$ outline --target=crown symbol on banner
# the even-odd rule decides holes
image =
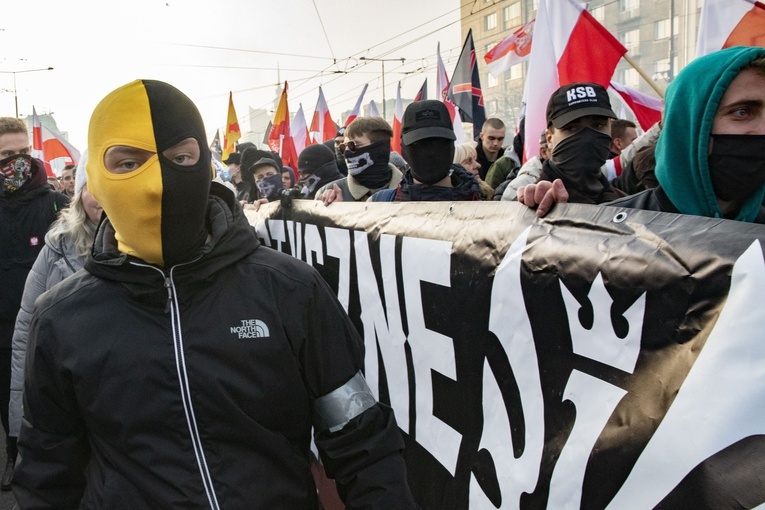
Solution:
[[[575,353],[614,367],[629,373],[633,373],[640,350],[640,344],[645,306],[645,292],[637,300],[623,315],[628,323],[628,333],[623,339],[616,336],[610,317],[610,309],[613,302],[604,285],[601,273],[599,273],[592,284],[588,297],[594,311],[594,320],[592,328],[588,330],[581,325],[578,312],[582,306],[562,282],[559,282],[568,317],[573,349]]]

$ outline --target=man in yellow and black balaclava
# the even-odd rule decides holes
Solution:
[[[330,287],[312,266],[283,253],[262,246],[232,192],[212,179],[212,164],[201,116],[189,98],[167,83],[139,79],[112,92],[95,108],[89,130],[88,188],[105,210],[84,268],[41,296],[30,326],[24,388],[24,415],[19,436],[20,463],[14,471],[13,490],[20,507],[95,508],[319,508],[310,465],[312,432],[327,473],[336,480],[338,491],[348,508],[415,508],[402,455],[404,444],[391,407],[376,401],[364,378],[364,343]]]
[[[205,215],[211,179],[211,159],[201,116],[191,100],[172,86],[159,81],[137,80],[114,91],[100,102],[91,119],[88,141],[90,156],[87,164],[89,190],[103,207],[115,230],[120,252],[166,268],[188,260],[206,240]]]

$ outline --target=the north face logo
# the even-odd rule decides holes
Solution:
[[[237,334],[239,339],[246,338],[265,338],[269,337],[269,329],[267,325],[260,320],[254,320],[242,320],[240,326],[231,327],[229,331],[233,334]]]

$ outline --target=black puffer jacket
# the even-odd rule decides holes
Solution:
[[[317,399],[347,384],[363,366],[363,343],[328,286],[309,265],[260,245],[231,193],[214,184],[207,217],[211,240],[187,262],[164,271],[117,252],[113,229],[107,218],[101,225],[87,267],[42,296],[31,326],[25,390],[25,415],[18,443],[22,458],[14,476],[14,492],[22,508],[223,508],[227,509],[316,508],[318,503],[308,461],[311,426],[317,421]],[[352,508],[413,508],[402,456],[403,442],[389,407],[372,402],[338,432],[319,432],[315,438],[328,473],[337,479],[339,491]]]

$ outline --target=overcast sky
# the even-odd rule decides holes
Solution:
[[[334,119],[352,107],[364,83],[370,83],[364,104],[373,98],[382,112],[381,63],[360,61],[359,57],[406,59],[405,63],[385,62],[385,97],[395,98],[397,81],[401,80],[403,97],[413,97],[427,75],[430,95],[435,91],[436,45],[440,42],[448,73],[452,72],[462,44],[459,21],[460,3],[475,0],[356,0],[350,3],[333,0],[134,0],[119,2],[104,0],[30,0],[4,3],[0,23],[0,73],[0,116],[15,116],[13,75],[6,72],[53,67],[53,71],[16,73],[16,89],[20,116],[31,115],[33,105],[39,113],[52,112],[61,130],[69,132],[70,140],[79,150],[85,149],[88,119],[97,103],[112,89],[138,78],[160,79],[174,85],[190,96],[201,110],[209,137],[225,125],[229,90],[233,91],[234,103],[243,129],[247,129],[248,108],[272,108],[278,77],[289,82],[290,109],[295,112],[301,102],[309,123],[321,84]]]

